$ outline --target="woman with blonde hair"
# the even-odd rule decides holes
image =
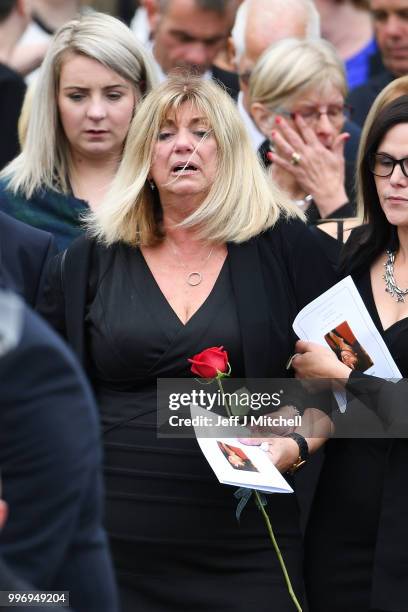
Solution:
[[[198,77],[175,75],[149,94],[137,112],[129,132],[122,161],[105,201],[87,216],[91,237],[82,236],[54,263],[42,311],[74,348],[90,375],[100,406],[106,458],[107,524],[124,610],[177,611],[181,609],[244,612],[253,604],[259,612],[269,612],[271,604],[282,612],[294,610],[256,505],[246,507],[239,525],[236,521],[232,490],[218,485],[195,440],[156,437],[157,409],[156,378],[192,377],[187,359],[209,346],[225,346],[234,377],[286,377],[286,362],[291,353],[294,337],[291,325],[296,312],[331,283],[333,274],[296,208],[270,181],[253,150],[248,136],[230,97],[214,83]],[[302,599],[301,548],[296,497],[277,495],[268,506],[298,598]],[[301,435],[273,440],[267,447],[271,459],[283,472],[298,464],[300,444],[312,452],[319,442],[316,438],[301,441]]]
[[[141,97],[153,87],[154,77],[149,58],[126,26],[117,19],[101,13],[90,13],[69,22],[58,30],[49,47],[28,106],[28,119],[23,130],[24,141],[21,154],[2,171],[0,187],[0,209],[25,222],[53,233],[60,248],[64,248],[81,233],[80,218],[88,209],[97,207],[104,196],[117,170],[130,123]]]
[[[251,114],[259,129],[267,138],[260,151],[268,163],[272,162],[271,172],[274,179],[306,212],[309,221],[313,222],[320,218],[353,216],[354,212],[352,202],[352,189],[354,181],[354,166],[345,163],[343,148],[350,134],[342,131],[350,110],[344,101],[347,91],[344,68],[331,44],[323,40],[308,40],[284,39],[270,46],[257,61],[249,79],[249,94]]]

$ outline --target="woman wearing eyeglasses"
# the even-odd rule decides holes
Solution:
[[[249,91],[251,114],[259,129],[267,138],[260,151],[267,164],[272,162],[272,175],[280,187],[286,190],[299,205],[306,210],[309,221],[313,222],[321,218],[354,216],[353,196],[354,165],[345,163],[343,148],[350,134],[342,131],[346,119],[349,115],[349,109],[344,102],[347,90],[344,68],[331,44],[323,40],[308,40],[286,39],[278,42],[268,48],[257,62],[249,80]]]
[[[298,342],[295,348],[299,354],[292,361],[298,378],[334,378],[347,389],[349,403],[345,417],[350,419],[361,414],[361,409],[366,408],[382,427],[382,436],[370,439],[368,430],[350,428],[355,438],[330,440],[326,448],[326,457],[312,510],[306,541],[306,576],[310,609],[314,612],[391,612],[407,610],[408,554],[408,489],[406,485],[406,471],[408,463],[408,349],[408,96],[404,95],[371,114],[364,128],[359,154],[358,183],[358,206],[366,224],[354,230],[344,248],[342,259],[342,273],[351,275],[377,328],[404,378],[396,383],[365,375],[338,360],[332,351],[312,343]]]

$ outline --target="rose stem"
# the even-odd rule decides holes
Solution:
[[[266,511],[261,501],[258,490],[253,490],[254,492],[257,504],[264,518],[270,538],[274,548],[280,564],[285,580],[289,593],[293,601],[298,612],[302,612],[302,609],[293,590],[290,578],[283,558],[278,544],[274,534],[269,516]]]
[[[279,546],[275,537],[270,519],[261,501],[258,490],[253,489],[258,507],[262,514],[274,549],[278,558],[286,583],[288,591],[293,601],[298,612],[302,612],[302,609],[294,592],[288,572],[282,555]],[[217,376],[217,382],[223,398],[225,397],[221,378]],[[226,410],[228,416],[232,416],[231,410],[226,400],[224,403]]]

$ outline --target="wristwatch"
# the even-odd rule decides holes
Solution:
[[[288,474],[293,474],[301,467],[305,464],[309,457],[309,450],[307,442],[305,438],[299,433],[294,432],[290,433],[285,436],[291,438],[298,444],[299,450],[299,456],[297,460],[288,470]]]

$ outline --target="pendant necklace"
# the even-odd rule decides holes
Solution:
[[[177,259],[181,265],[187,272],[186,283],[190,286],[194,287],[200,285],[203,279],[202,271],[209,260],[214,250],[214,246],[212,246],[208,254],[203,261],[201,267],[201,271],[197,270],[188,273],[188,266],[181,260],[180,255],[168,239],[168,243],[174,255]]]
[[[387,258],[385,264],[384,262],[385,272],[383,278],[385,281],[385,291],[389,293],[393,297],[395,297],[397,302],[405,302],[405,296],[408,295],[408,289],[401,289],[396,283],[394,275],[394,267],[395,257],[396,253],[392,251],[386,250]]]

